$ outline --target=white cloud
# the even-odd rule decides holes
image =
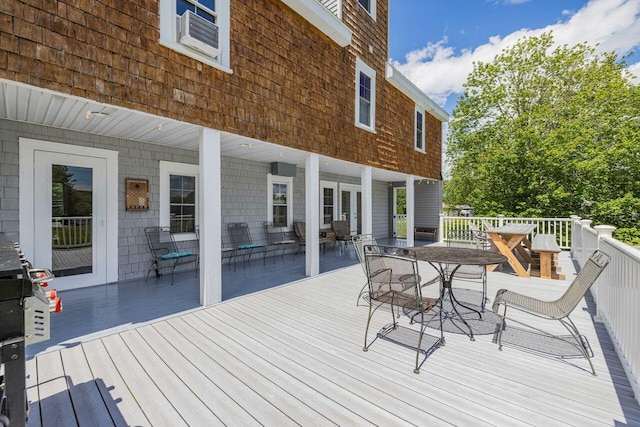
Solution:
[[[546,32],[553,31],[554,39],[557,45],[572,45],[584,42],[596,47],[599,52],[615,51],[623,55],[640,45],[640,0],[591,0],[574,14],[569,13],[567,20],[536,29],[523,28],[505,36],[498,35],[490,37],[488,41],[472,50],[465,49],[458,52],[449,45],[446,37],[436,43],[430,43],[424,48],[410,52],[405,57],[405,62],[394,61],[394,66],[398,69],[438,103],[443,106],[449,95],[453,93],[461,94],[468,75],[473,69],[473,62],[489,62],[506,48],[513,45],[523,37],[538,36]],[[635,64],[629,69],[640,78],[640,65]]]

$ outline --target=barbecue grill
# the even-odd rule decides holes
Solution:
[[[62,308],[61,302],[54,289],[45,291],[48,284],[55,276],[47,269],[33,268],[18,244],[5,240],[0,232],[0,364],[4,364],[4,376],[0,376],[0,426],[25,426],[28,416],[28,403],[26,399],[26,388],[25,345],[50,339],[50,312],[59,312]]]

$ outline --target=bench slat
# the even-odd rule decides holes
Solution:
[[[538,234],[534,237],[531,248],[535,252],[561,252],[561,249],[557,243],[554,235],[548,234]]]

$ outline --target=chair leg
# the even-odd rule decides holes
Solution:
[[[149,274],[151,274],[151,272],[155,270],[156,274],[156,280],[158,277],[159,279],[161,275],[160,272],[160,268],[157,260],[155,260],[151,262],[151,267],[149,267],[149,271],[147,271],[147,277],[145,280],[145,282],[149,280]]]
[[[367,339],[368,335],[368,330],[370,325],[370,321],[372,317],[373,313],[372,312],[372,304],[370,301],[369,307],[369,311],[367,323],[365,331],[364,344],[363,351],[366,352],[368,351]]]
[[[424,308],[420,310],[421,320],[420,333],[417,346],[416,353],[416,364],[414,370],[415,375],[420,373],[419,365],[420,367],[419,360],[419,359],[421,351],[421,345],[426,326],[424,320]]]
[[[172,267],[171,272],[171,283],[169,284],[173,285],[174,283],[174,271],[177,265],[177,261],[175,261]]]
[[[368,283],[365,283],[363,287],[361,289],[358,295],[356,306],[359,306],[359,303],[362,297],[365,292],[365,288],[367,287]]]
[[[559,320],[563,325],[570,333],[575,340],[578,348],[582,354],[585,359],[586,359],[590,366],[591,370],[593,376],[597,376],[592,362],[582,342],[579,331],[575,325],[568,316],[566,317],[567,323],[560,319]]]
[[[482,295],[481,308],[481,312],[484,313],[485,311],[485,306],[488,299],[486,295],[487,295],[487,285],[486,270],[483,277],[483,288]]]
[[[156,277],[160,277],[158,270],[158,265],[157,261],[152,261],[151,267],[149,269],[147,273],[145,281],[148,281],[148,278],[152,271],[155,270],[156,276]]]
[[[503,314],[501,316],[499,315],[501,317],[500,330],[498,336],[498,350],[502,352],[502,335],[506,325],[506,316],[507,306],[505,305]]]

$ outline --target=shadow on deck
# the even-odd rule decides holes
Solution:
[[[147,282],[144,278],[59,292],[64,307],[62,312],[51,316],[51,338],[47,341],[30,345],[26,349],[27,357],[32,357],[41,352],[78,345],[86,340],[126,330],[157,319],[200,308],[199,295],[199,279],[192,270],[175,273],[174,285],[170,285],[170,275],[155,278],[152,274]],[[243,268],[242,258],[238,257],[236,268],[225,259],[222,265],[222,299],[227,300],[293,282],[305,278],[305,252],[295,255],[289,253],[267,257],[264,266],[261,257],[255,257]],[[359,263],[352,244],[345,251],[337,247],[320,254],[320,272],[325,273]],[[406,246],[405,241],[387,239],[384,243]],[[416,242],[416,244],[425,244],[428,242]]]

